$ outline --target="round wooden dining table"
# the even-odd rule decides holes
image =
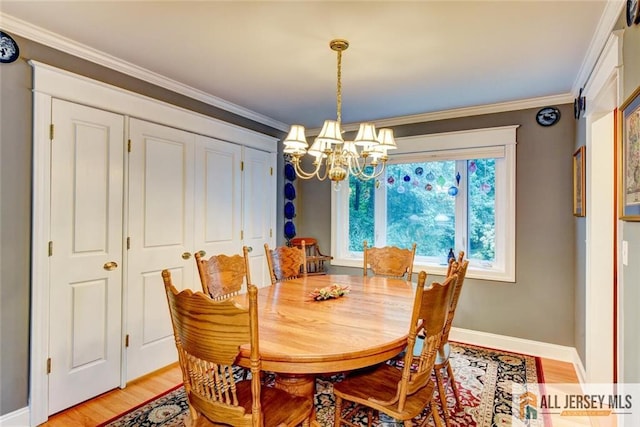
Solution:
[[[401,279],[340,275],[315,275],[276,283],[258,290],[259,347],[263,370],[276,373],[276,386],[296,395],[308,397],[313,400],[316,375],[348,371],[374,365],[385,361],[399,354],[406,346],[415,290],[413,283]],[[314,290],[334,285],[349,286],[349,293],[339,298],[317,301],[310,295]],[[247,344],[241,348],[238,365],[250,367],[250,348]],[[247,295],[233,297],[242,304]]]

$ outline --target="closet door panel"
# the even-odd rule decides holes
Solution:
[[[206,252],[206,257],[216,254],[240,254],[242,245],[241,227],[242,223],[242,185],[240,172],[242,149],[239,145],[200,136],[198,140],[196,160],[195,209],[195,250],[202,250]]]
[[[243,191],[243,200],[244,238],[245,244],[251,248],[250,257],[250,264],[252,279],[257,286],[264,286],[271,285],[264,250],[264,243],[274,246],[273,229],[273,223],[275,219],[275,211],[274,207],[276,202],[274,169],[275,161],[275,156],[271,153],[249,148],[243,147],[244,156]]]
[[[130,126],[131,151],[129,157],[129,197],[128,216],[130,247],[128,251],[127,328],[129,339],[127,354],[126,379],[130,380],[165,366],[178,360],[161,272],[168,268],[171,272],[174,285],[180,290],[187,287],[198,291],[200,286],[195,275],[195,263],[192,256],[194,228],[193,214],[194,196],[194,164],[195,134],[131,118]]]
[[[51,146],[51,230],[49,294],[50,299],[49,324],[49,357],[51,361],[51,372],[48,378],[48,414],[54,413],[118,386],[121,366],[122,230],[123,200],[124,116],[64,101],[53,99],[52,104],[52,120],[55,130]]]

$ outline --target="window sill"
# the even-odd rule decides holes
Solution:
[[[469,265],[467,271],[466,278],[509,283],[515,283],[515,274],[510,274],[504,271],[483,268],[479,266]],[[414,275],[419,272],[424,270],[430,275],[443,276],[446,274],[447,266],[438,264],[415,263],[413,269]],[[347,267],[362,268],[363,260],[354,258],[345,258],[339,259],[335,258],[331,261],[331,265]]]

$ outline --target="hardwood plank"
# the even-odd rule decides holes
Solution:
[[[541,358],[545,382],[550,383],[578,383],[579,381],[572,363],[566,362],[551,359]]]
[[[88,401],[84,402],[66,410],[50,416],[47,422],[40,425],[50,427],[80,427],[95,426],[116,416],[182,383],[182,375],[179,365],[175,363],[152,373],[130,382],[124,389],[115,389]]]

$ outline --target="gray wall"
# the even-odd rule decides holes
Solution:
[[[516,265],[516,283],[509,283],[467,279],[457,310],[455,326],[469,329],[569,346],[574,346],[574,290],[575,274],[573,268],[575,253],[575,235],[572,211],[572,157],[575,139],[575,123],[572,105],[560,105],[562,119],[553,127],[543,128],[534,121],[538,108],[494,114],[401,126],[395,128],[395,137],[518,124],[517,136]],[[332,188],[328,182],[306,181],[298,184],[303,195],[297,202],[301,218],[296,221],[299,236],[309,235],[318,238],[320,247],[327,251],[330,247],[330,200]],[[332,266],[331,271],[337,273],[356,273],[358,269]]]
[[[282,137],[283,132],[155,86],[55,50],[17,36],[13,35],[20,47],[21,57],[17,62],[0,65],[0,86],[1,90],[0,115],[0,326],[0,416],[28,406],[30,292],[31,204],[32,108],[32,70],[26,61],[32,59],[118,86],[276,137]]]
[[[621,305],[621,325],[623,332],[622,338],[623,344],[622,350],[623,370],[619,375],[620,381],[636,383],[640,382],[640,339],[638,339],[638,325],[640,325],[640,316],[638,307],[640,300],[640,222],[623,222],[620,228],[621,237],[628,242],[628,266],[622,266],[619,281],[623,298]],[[640,85],[640,24],[625,30],[623,38],[624,90],[623,97],[625,101]]]
[[[0,415],[26,406],[28,393],[30,264],[31,160],[31,81],[30,68],[23,60],[8,64],[0,64],[0,247]]]

